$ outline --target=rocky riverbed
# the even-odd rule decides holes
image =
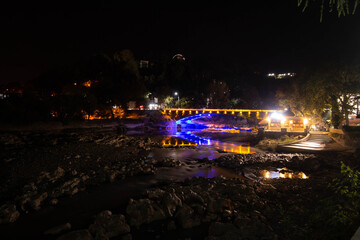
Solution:
[[[83,224],[73,224],[72,219],[36,234],[37,239],[274,239],[304,238],[309,239],[326,239],[327,224],[313,224],[314,209],[319,206],[320,201],[331,194],[327,186],[330,181],[339,174],[340,159],[358,168],[356,156],[261,153],[246,155],[223,153],[216,159],[174,159],[170,157],[149,157],[149,153],[156,149],[161,151],[161,137],[129,136],[87,131],[82,132],[62,131],[42,132],[4,132],[0,134],[1,149],[0,154],[0,233],[1,239],[18,239],[23,237],[24,233],[5,231],[23,217],[31,217],[42,210],[53,209],[65,202],[84,192],[89,192],[111,183],[122,183],[141,176],[152,176],[162,169],[179,169],[185,166],[189,168],[207,168],[218,167],[229,170],[239,177],[232,178],[219,177],[211,178],[196,177],[177,182],[166,180],[160,181],[129,198],[120,208],[105,208],[96,214],[86,215]],[[308,178],[304,179],[287,178],[271,179],[262,176],[261,170],[287,169],[294,172],[303,171]],[[38,227],[35,221],[32,228]],[[349,237],[354,232],[347,232]]]

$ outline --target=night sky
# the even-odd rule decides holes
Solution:
[[[297,0],[285,0],[283,1],[257,1],[253,3],[243,3],[239,1],[235,4],[215,3],[205,2],[200,6],[181,1],[168,1],[167,5],[158,3],[137,1],[132,4],[125,4],[121,1],[92,3],[92,1],[74,4],[63,1],[48,1],[44,3],[14,3],[10,5],[3,5],[0,9],[0,27],[1,31],[0,48],[0,83],[30,80],[49,70],[60,66],[72,64],[97,53],[111,53],[118,50],[132,49],[137,59],[144,59],[156,53],[165,52],[171,54],[182,53],[188,61],[216,68],[229,67],[236,68],[241,65],[251,66],[252,69],[262,71],[297,71],[303,66],[315,64],[330,60],[360,61],[360,11],[354,16],[338,18],[334,15],[325,14],[323,23],[319,22],[319,6],[310,7],[303,14],[297,6]]]

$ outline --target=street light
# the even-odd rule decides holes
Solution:
[[[177,100],[178,104],[177,102],[178,108],[180,107],[179,100],[179,96],[178,92],[174,92],[174,95],[177,96]]]

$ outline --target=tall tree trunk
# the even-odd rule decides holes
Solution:
[[[343,102],[342,106],[344,114],[345,120],[345,125],[348,126],[349,126],[349,107],[348,103],[349,99],[346,95],[345,93],[343,97]]]

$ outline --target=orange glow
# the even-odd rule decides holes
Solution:
[[[110,110],[101,111],[97,109],[98,110],[95,110],[93,114],[89,114],[83,110],[82,109],[83,118],[89,120],[109,119],[115,118],[119,118],[119,119],[124,117],[124,113],[125,113],[123,109],[117,106],[115,106]]]
[[[82,84],[84,87],[91,87],[92,83],[92,81],[90,80],[87,81]]]
[[[55,111],[50,111],[50,113],[51,117],[55,117],[53,118],[58,117],[58,113]]]

